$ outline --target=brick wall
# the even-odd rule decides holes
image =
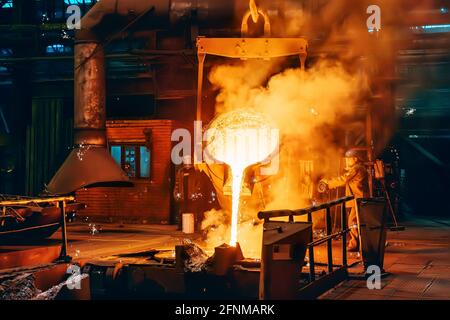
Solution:
[[[152,133],[151,156],[151,179],[133,179],[135,186],[130,188],[120,187],[101,187],[79,190],[77,194],[77,200],[87,204],[87,208],[78,214],[82,216],[88,216],[91,220],[124,221],[164,224],[171,222],[172,197],[173,165],[170,158],[172,145],[171,138],[172,130],[181,125],[171,120],[124,120],[120,121],[107,121],[107,136],[109,143],[125,143],[146,144],[145,130],[150,129]]]

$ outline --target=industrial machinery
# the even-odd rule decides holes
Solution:
[[[351,196],[313,207],[292,211],[287,210],[266,212],[260,212],[259,217],[265,220],[262,247],[262,259],[249,259],[244,257],[238,244],[234,247],[225,244],[216,248],[212,256],[208,257],[200,247],[188,241],[172,250],[156,250],[113,256],[97,261],[91,261],[85,265],[83,272],[89,274],[92,299],[174,298],[243,299],[314,299],[347,278],[347,267],[346,235],[348,231],[345,223],[346,219],[344,214],[342,230],[335,233],[331,232],[331,219],[328,219],[327,237],[313,238],[311,222],[294,222],[294,217],[305,215],[312,221],[312,214],[325,210],[330,217],[330,208],[341,205],[342,209],[340,213],[345,213],[345,202],[353,199]],[[327,245],[327,262],[315,261],[314,254],[323,243]],[[333,262],[332,242],[340,238],[341,263]],[[281,217],[289,217],[289,222],[272,220]],[[305,265],[308,270],[303,272]]]
[[[296,299],[301,288],[301,271],[303,266],[308,243],[312,236],[312,223],[306,223],[270,222],[265,222],[264,227],[262,257],[259,294],[260,299]]]
[[[387,227],[386,229],[387,207],[385,199],[358,199],[360,232],[361,250],[364,267],[366,269],[370,266],[378,266],[382,271],[384,262],[384,254],[386,239]]]
[[[87,262],[82,271],[89,274],[91,293],[93,299],[112,298],[216,298],[283,299],[316,298],[346,278],[347,268],[346,236],[347,232],[345,203],[354,198],[349,197],[295,211],[285,210],[259,213],[258,218],[264,221],[261,259],[246,259],[236,241],[238,214],[239,201],[233,200],[232,235],[230,245],[224,244],[215,248],[214,256],[208,257],[198,245],[188,242],[169,250],[154,250],[126,255],[120,255]],[[116,164],[106,149],[105,70],[104,47],[108,40],[99,27],[110,14],[128,20],[131,8],[114,7],[110,1],[102,1],[82,21],[83,29],[78,32],[75,47],[75,147],[63,165],[48,185],[48,191],[53,194],[68,194],[83,188],[108,184],[129,185],[129,179]],[[255,1],[250,1],[250,5],[241,22],[241,37],[232,38],[196,37],[198,72],[194,161],[195,165],[202,164],[203,138],[202,121],[204,68],[207,55],[243,60],[254,59],[264,60],[292,56],[298,56],[301,71],[305,71],[305,63],[308,52],[308,41],[303,38],[272,38],[272,27],[269,14],[256,6]],[[176,19],[180,17],[180,1],[174,1],[169,11],[163,0],[152,3],[135,3],[138,19],[132,20],[131,24],[150,13],[160,17]],[[312,231],[313,213],[326,210],[326,236],[315,239]],[[330,208],[341,205],[341,230],[332,233]],[[256,24],[260,18],[264,20],[264,37],[249,37],[249,18]],[[315,261],[315,250],[326,243],[326,263]],[[338,247],[342,254],[340,263],[333,262],[333,243],[339,239]],[[295,216],[307,216],[307,222],[294,222]],[[212,8],[210,13],[220,14],[221,5]],[[288,217],[288,222],[272,221],[272,218]],[[244,170],[250,165],[258,165],[258,160],[239,168]],[[216,175],[209,172],[208,176],[213,180]],[[306,265],[309,272],[301,272]],[[304,167],[311,168],[309,161]],[[304,260],[307,252],[307,265]],[[63,238],[66,244],[65,232]]]

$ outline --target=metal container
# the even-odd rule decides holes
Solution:
[[[182,215],[182,229],[183,233],[188,234],[193,234],[195,231],[195,215],[192,213],[185,213],[183,214]]]

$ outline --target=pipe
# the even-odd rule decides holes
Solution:
[[[75,102],[74,115],[74,127],[75,131],[74,135],[75,145],[85,145],[106,146],[106,138],[105,134],[106,122],[105,59],[103,48],[92,42],[90,43],[78,43],[75,47],[75,66],[83,65],[75,70],[74,79],[74,98]]]
[[[76,32],[76,41],[103,41],[110,36],[128,24],[139,23],[139,29],[168,28],[182,21],[189,20],[200,26],[204,26],[208,28],[224,28],[233,26],[240,27],[243,17],[249,9],[249,4],[247,0],[103,0],[96,3],[86,15],[81,19],[81,29]],[[296,0],[259,0],[256,5],[270,14],[267,19],[288,14],[292,15],[304,6],[303,2]]]
[[[88,13],[81,19],[81,28],[76,34],[77,41],[92,41],[103,40],[119,28],[124,26],[139,17],[139,23],[141,28],[152,29],[164,27],[168,27],[180,21],[194,17],[198,23],[207,23],[210,25],[219,22],[224,22],[227,24],[234,18],[236,8],[242,8],[245,2],[237,0],[130,0],[103,0],[96,3]]]
[[[103,47],[95,42],[78,42],[75,46],[74,97],[74,148],[68,157],[47,186],[47,191],[52,194],[70,194],[81,188],[96,186],[131,186],[130,180],[111,156],[106,148],[107,144],[106,133],[106,124],[105,57]]]

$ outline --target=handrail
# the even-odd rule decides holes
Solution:
[[[349,196],[341,198],[335,200],[306,208],[297,210],[282,210],[264,211],[258,213],[258,219],[267,219],[279,217],[294,216],[299,216],[306,215],[312,213],[316,211],[323,210],[355,199],[354,196]]]
[[[354,201],[355,197],[353,195],[344,197],[324,203],[306,208],[297,210],[280,210],[260,212],[258,214],[258,218],[262,219],[266,222],[269,222],[271,218],[284,217],[289,217],[289,222],[294,224],[294,217],[307,215],[307,221],[312,224],[312,214],[318,211],[326,210],[326,227],[327,235],[321,239],[315,240],[313,238],[313,234],[311,234],[310,242],[307,245],[309,253],[309,266],[310,282],[314,282],[316,280],[315,271],[314,248],[315,247],[325,243],[327,244],[327,255],[328,275],[336,274],[337,270],[334,270],[332,245],[332,241],[342,236],[342,265],[340,269],[347,273],[348,264],[347,259],[346,236],[349,231],[347,224],[346,203],[350,201]],[[336,206],[341,204],[341,231],[332,234],[331,217],[331,208]]]
[[[71,196],[64,197],[59,197],[37,198],[30,198],[19,200],[12,200],[0,201],[0,207],[2,209],[4,219],[6,215],[6,208],[9,206],[16,206],[32,204],[52,203],[56,203],[57,207],[61,208],[61,220],[60,218],[61,229],[62,245],[60,254],[59,261],[63,262],[67,262],[71,261],[71,257],[67,255],[67,249],[68,243],[67,238],[66,219],[66,204],[71,201],[75,201],[75,197]]]
[[[39,198],[31,199],[33,198],[22,200],[12,200],[0,201],[0,207],[6,206],[23,205],[31,204],[48,203],[54,202],[69,201],[75,201],[75,197],[71,196],[66,196],[68,197],[59,197],[43,198]]]
[[[348,233],[348,230],[344,230],[344,231],[337,232],[329,235],[330,236],[326,236],[314,241],[307,244],[308,247],[317,246],[327,242],[343,235]]]

